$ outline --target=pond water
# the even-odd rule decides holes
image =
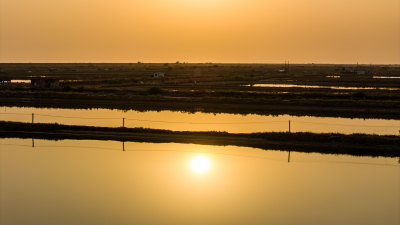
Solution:
[[[224,147],[188,144],[159,144],[126,142],[124,152],[120,142],[110,141],[86,141],[68,140],[58,141],[34,140],[34,148],[31,139],[0,139],[0,224],[60,225],[121,224],[273,224],[291,225],[330,224],[396,225],[400,224],[400,165],[397,158],[356,157],[337,155],[310,154],[291,152],[289,164],[287,151],[266,151],[250,148],[228,146]]]
[[[356,133],[361,133],[387,135],[398,135],[400,127],[400,120],[368,119],[358,119],[327,117],[295,116],[286,115],[272,116],[265,116],[250,114],[249,115],[200,113],[189,113],[173,111],[153,111],[141,112],[133,110],[124,111],[120,110],[100,109],[68,109],[20,107],[0,107],[0,120],[24,122],[32,122],[32,113],[34,113],[34,123],[56,123],[72,125],[102,126],[107,127],[121,127],[125,117],[125,127],[141,127],[161,129],[167,129],[177,131],[224,131],[234,133],[273,132],[286,132],[289,128],[289,121],[290,119],[291,132],[305,132],[326,133],[335,132],[347,134]]]
[[[341,86],[328,86],[310,85],[306,85],[288,84],[255,84],[251,85],[245,85],[243,86],[260,87],[267,87],[286,88],[305,88],[320,89],[324,89],[343,90],[392,90],[390,91],[400,90],[400,88],[396,88],[376,87],[361,87]]]
[[[394,76],[373,76],[374,79],[400,79],[400,77],[396,76],[398,77]]]
[[[31,80],[11,80],[11,83],[21,83],[30,84],[31,82]]]

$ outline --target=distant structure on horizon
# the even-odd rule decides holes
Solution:
[[[288,60],[287,63],[285,60],[285,72],[289,72],[290,68],[290,64]]]
[[[3,87],[9,86],[11,83],[11,79],[7,78],[0,78],[0,86]]]
[[[285,61],[284,66],[284,68],[282,69],[277,69],[274,71],[281,73],[288,73],[290,68],[290,66],[289,61]]]
[[[31,86],[35,88],[51,88],[60,87],[60,84],[58,79],[52,78],[43,77],[39,77],[37,78],[32,78],[31,81]]]
[[[160,78],[165,76],[165,73],[161,72],[158,72],[153,74],[153,78]]]

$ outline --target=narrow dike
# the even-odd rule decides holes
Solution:
[[[400,157],[400,136],[391,135],[387,136],[360,134],[353,134],[349,135],[339,134],[297,133],[277,132],[242,134],[238,134],[223,132],[194,132],[139,128],[113,128],[105,127],[75,126],[55,124],[38,124],[0,121],[0,137],[5,138],[30,138],[54,140],[70,139],[83,140],[106,140],[161,143],[188,143],[210,145],[232,145],[246,147],[252,147],[267,150],[295,151],[300,152],[313,152],[333,154],[345,154],[359,156],[373,156]]]

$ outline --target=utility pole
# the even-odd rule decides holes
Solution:
[[[289,119],[289,133],[291,133],[291,121]]]
[[[125,118],[123,118],[123,126],[122,126],[124,129],[125,125],[124,127],[125,122]]]
[[[32,125],[34,122],[34,113],[32,113]]]

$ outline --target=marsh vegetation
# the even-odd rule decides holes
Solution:
[[[46,76],[60,81],[59,86],[50,88],[33,88],[28,84],[3,86],[0,91],[0,104],[4,106],[26,106],[72,108],[104,108],[150,110],[177,110],[193,112],[198,111],[218,113],[231,113],[273,115],[281,114],[370,118],[400,118],[400,80],[395,78],[400,74],[400,66],[368,65],[291,65],[289,70],[282,72],[284,65],[272,64],[186,64],[182,63],[164,64],[130,63],[132,64],[1,64],[3,78],[23,80],[38,76]],[[360,90],[352,89],[337,89],[323,88],[330,86],[369,88]],[[284,86],[255,87],[251,85],[260,84],[276,84]],[[320,88],[310,88],[296,87],[296,85],[323,86]],[[153,77],[154,73],[165,73],[165,77]],[[386,79],[376,79],[377,76],[390,77]]]

